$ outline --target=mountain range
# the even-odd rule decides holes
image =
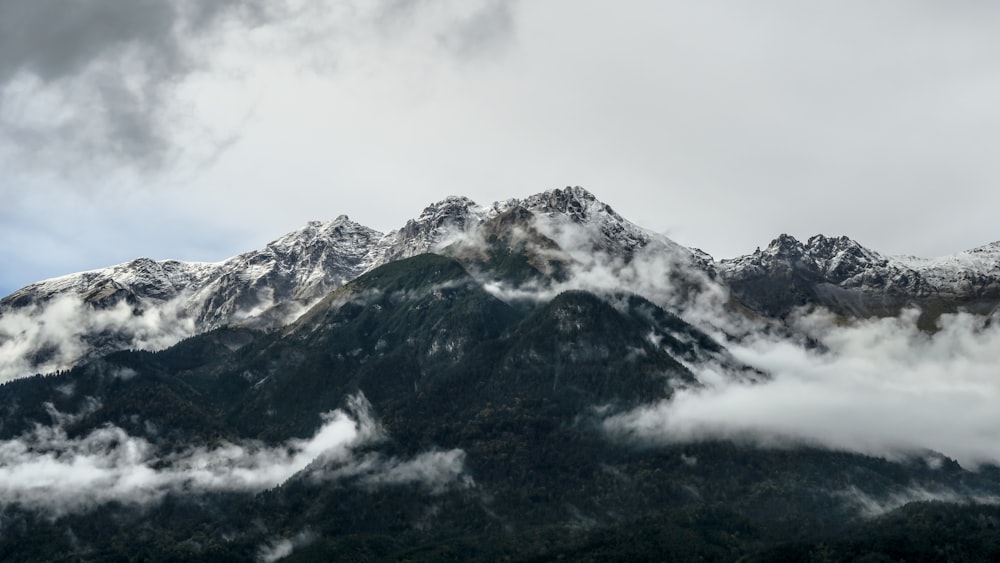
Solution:
[[[988,315],[1000,299],[1000,242],[936,259],[882,255],[848,238],[816,235],[804,243],[783,234],[752,254],[718,261],[697,249],[686,248],[626,220],[583,188],[575,187],[481,206],[464,197],[450,197],[429,206],[399,229],[384,234],[340,216],[329,222],[313,221],[259,249],[214,264],[140,258],[124,264],[37,282],[0,300],[0,316],[36,323],[58,302],[69,331],[30,332],[24,336],[0,331],[0,345],[7,367],[0,370],[3,380],[68,368],[83,360],[131,348],[161,349],[184,338],[234,323],[257,328],[283,327],[336,288],[386,263],[432,251],[445,252],[474,269],[498,258],[483,255],[476,246],[488,241],[527,250],[533,267],[556,280],[560,268],[590,263],[593,255],[609,255],[627,262],[638,251],[672,261],[670,287],[691,291],[709,284],[752,313],[779,319],[802,307],[821,306],[848,317],[891,316],[910,306],[921,308],[921,328],[932,329],[939,315],[964,310]]]
[[[721,261],[633,224],[578,186],[482,206],[458,196],[433,204],[398,230],[383,234],[341,216],[330,222],[312,222],[258,250],[217,263],[139,260],[31,284],[0,301],[0,462],[0,560],[356,560],[360,561],[555,560],[989,560],[1000,555],[1000,469],[987,446],[971,440],[961,461],[917,441],[877,440],[880,430],[862,422],[860,433],[810,433],[793,408],[803,381],[790,379],[783,366],[858,366],[858,357],[837,358],[871,339],[901,335],[908,350],[936,349],[968,324],[972,343],[933,355],[989,371],[993,314],[1000,303],[1000,242],[937,260],[884,256],[848,238],[813,237],[804,243],[784,234],[751,255]],[[785,424],[767,427],[746,404],[791,385],[793,400],[760,410]],[[742,403],[727,401],[728,392],[748,397]]]
[[[689,250],[631,223],[582,188],[567,188],[481,207],[464,197],[450,197],[424,209],[420,216],[387,235],[353,222],[346,215],[329,222],[313,222],[268,244],[263,250],[248,252],[218,263],[196,263],[142,258],[108,268],[79,273],[31,284],[0,300],[0,315],[36,320],[59,304],[73,330],[70,335],[38,333],[18,347],[22,357],[9,360],[0,377],[9,378],[68,368],[83,359],[99,357],[110,352],[132,348],[159,349],[180,339],[233,323],[260,328],[272,328],[285,325],[331,291],[383,264],[435,250],[448,252],[474,268],[497,258],[486,255],[475,245],[501,239],[516,246],[530,246],[530,261],[547,274],[574,260],[570,253],[602,252],[626,258],[641,248],[659,248],[686,261],[698,258]],[[564,249],[550,237],[578,235],[586,238]],[[0,349],[19,337],[0,333]],[[562,223],[579,228],[571,234]]]

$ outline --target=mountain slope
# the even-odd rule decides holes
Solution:
[[[0,380],[70,367],[78,361],[129,348],[160,349],[185,338],[235,321],[261,327],[282,326],[315,301],[372,266],[365,259],[382,234],[341,217],[329,223],[314,222],[267,245],[264,249],[246,253],[219,263],[190,263],[141,259],[113,267],[56,278],[27,286],[0,301],[0,353],[5,361],[0,371]]]
[[[608,432],[604,422],[617,413],[671,397],[677,390],[701,385],[686,365],[710,357],[734,370],[740,367],[719,342],[641,296],[569,290],[534,300],[501,301],[458,261],[443,255],[424,254],[380,266],[331,293],[288,327],[266,333],[231,326],[197,336],[160,352],[122,351],[58,375],[17,380],[0,386],[0,495],[4,519],[0,550],[5,560],[110,559],[125,557],[195,560],[260,559],[279,543],[301,560],[545,560],[568,554],[574,559],[653,558],[733,560],[785,542],[827,537],[856,522],[863,502],[889,505],[913,490],[943,490],[973,498],[998,492],[995,470],[967,471],[948,459],[916,457],[898,462],[804,446],[765,448],[726,439],[652,445]]]
[[[31,284],[0,301],[0,380],[69,368],[80,361],[123,349],[161,349],[189,336],[232,323],[262,328],[281,327],[334,289],[379,265],[433,251],[443,251],[486,274],[499,268],[506,281],[554,281],[574,267],[594,268],[595,252],[606,262],[623,261],[624,266],[638,251],[672,257],[672,274],[692,288],[702,283],[700,272],[687,280],[684,272],[704,269],[705,263],[694,264],[690,251],[630,223],[583,188],[567,188],[481,207],[467,198],[451,197],[431,205],[400,229],[384,235],[341,216],[331,222],[313,222],[268,244],[264,249],[243,254],[219,263],[191,263],[138,259],[125,264]],[[501,263],[505,255],[523,263],[525,278],[509,277],[515,262]]]
[[[383,234],[342,217],[330,222],[312,222],[264,247],[216,264],[140,259],[121,265],[34,283],[0,300],[0,381],[65,368],[122,349],[162,349],[187,337],[233,323],[265,329],[283,326],[331,291],[384,263],[436,251],[458,260],[475,278],[493,283],[486,288],[501,299],[539,299],[571,288],[601,292],[627,291],[639,294],[684,317],[718,317],[719,308],[781,320],[797,307],[825,307],[845,317],[893,316],[908,307],[921,307],[920,327],[933,330],[941,314],[963,310],[986,315],[1000,304],[1000,243],[943,258],[886,257],[845,237],[814,236],[803,244],[785,234],[751,255],[714,262],[709,256],[634,225],[586,190],[570,187],[484,205],[454,195],[432,205],[397,231]]]

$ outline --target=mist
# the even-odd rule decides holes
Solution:
[[[69,369],[80,363],[114,351],[134,349],[150,351],[159,351],[219,325],[232,323],[255,327],[283,326],[292,322],[308,311],[321,297],[308,301],[289,300],[278,303],[273,296],[273,287],[256,289],[254,303],[228,311],[219,311],[219,318],[198,321],[199,312],[212,297],[211,292],[216,287],[211,284],[194,293],[185,290],[169,300],[141,298],[137,304],[123,300],[109,307],[93,306],[78,295],[68,294],[58,295],[50,300],[0,311],[0,382]]]
[[[372,488],[400,485],[422,485],[432,492],[442,492],[454,481],[465,487],[472,483],[464,473],[464,452],[457,450],[443,452],[432,450],[410,459],[389,459],[371,454],[356,456],[352,449],[384,440],[385,434],[370,412],[370,405],[363,393],[349,398],[346,408],[323,413],[321,427],[309,439],[292,439],[273,447],[253,440],[210,447],[196,446],[174,453],[159,453],[155,445],[110,423],[79,438],[69,438],[63,426],[75,417],[53,411],[55,424],[37,427],[21,436],[0,442],[0,504],[16,504],[55,516],[84,512],[111,501],[138,506],[159,502],[167,493],[193,494],[222,491],[257,492],[281,484],[306,469],[309,482],[341,481],[353,476],[357,485]]]
[[[279,538],[273,539],[260,547],[257,554],[257,561],[264,563],[272,563],[289,556],[295,549],[306,546],[315,541],[317,535],[310,530],[306,530],[290,538]]]
[[[850,487],[836,494],[840,499],[849,505],[853,506],[865,517],[875,517],[891,511],[913,502],[945,502],[955,504],[1000,504],[1000,497],[971,491],[958,491],[946,488],[929,488],[918,486],[914,486],[880,497],[872,496],[854,487]]]
[[[695,371],[701,385],[677,389],[673,398],[606,419],[605,428],[612,436],[654,443],[672,443],[716,439],[736,439],[767,447],[816,446],[895,459],[917,456],[931,450],[950,456],[969,468],[1000,462],[1000,412],[995,408],[1000,395],[1000,327],[996,318],[962,314],[942,315],[938,332],[926,333],[917,328],[918,310],[913,309],[897,317],[847,322],[825,311],[797,315],[790,323],[795,337],[766,336],[763,332],[726,345],[735,358],[768,373],[770,379],[749,384],[709,366]],[[804,346],[804,337],[811,338],[815,346]]]
[[[695,386],[672,383],[676,389],[671,399],[612,416],[603,425],[612,439],[667,444],[719,439],[736,440],[766,447],[812,446],[895,459],[926,455],[928,449],[952,457],[968,468],[1000,463],[1000,333],[1000,317],[962,313],[941,315],[936,331],[926,332],[916,326],[922,311],[908,308],[895,317],[852,320],[837,316],[824,309],[800,310],[786,319],[785,326],[749,317],[729,308],[731,294],[700,256],[654,233],[627,257],[607,248],[607,236],[594,226],[537,214],[533,226],[560,245],[560,251],[543,250],[568,264],[566,280],[548,285],[529,282],[517,287],[498,281],[484,280],[485,289],[500,299],[546,301],[565,290],[582,289],[611,299],[623,293],[639,294],[697,327],[725,346],[736,362],[728,366],[710,360],[685,364],[699,380]],[[762,378],[746,378],[746,365],[767,375]]]
[[[76,296],[64,295],[45,302],[3,312],[0,316],[0,382],[41,373],[50,373],[71,367],[94,352],[93,340],[98,337],[115,342],[114,350],[131,348],[155,351],[166,348],[197,333],[194,319],[185,308],[185,299],[179,298],[160,303],[146,303],[138,313],[135,306],[124,301],[103,309],[95,308]]]
[[[526,244],[528,254],[557,261],[566,267],[565,280],[542,284],[534,281],[515,286],[502,281],[483,279],[484,289],[503,301],[521,300],[546,301],[565,291],[584,290],[603,295],[630,293],[640,295],[666,309],[693,318],[720,319],[719,312],[729,297],[728,292],[713,276],[710,271],[691,250],[677,244],[665,236],[630,225],[634,232],[608,233],[602,231],[599,221],[578,223],[561,214],[550,216],[536,212],[531,226],[539,233],[557,244],[558,250],[548,248],[520,229],[513,231],[513,242]],[[471,234],[465,243],[472,248],[487,246],[479,234]],[[700,311],[712,311],[707,315],[700,315]]]

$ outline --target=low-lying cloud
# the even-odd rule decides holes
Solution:
[[[855,487],[851,487],[836,494],[844,502],[855,507],[865,517],[875,517],[881,515],[913,502],[944,502],[956,504],[1000,504],[1000,496],[973,491],[960,492],[949,488],[930,488],[918,486],[914,486],[882,496],[875,496],[862,491]]]
[[[594,248],[601,235],[591,226],[539,217],[534,226],[556,241],[569,259],[569,279],[549,287],[529,284],[514,288],[502,282],[487,282],[485,288],[498,298],[546,300],[567,289],[581,289],[605,295],[634,291],[704,330],[725,345],[736,361],[728,365],[715,362],[687,363],[700,384],[677,388],[671,399],[607,418],[605,427],[611,437],[653,443],[678,443],[714,439],[732,439],[768,447],[814,446],[900,459],[933,450],[954,458],[967,467],[1000,463],[1000,330],[1000,318],[962,313],[941,316],[939,329],[931,334],[918,328],[919,309],[906,310],[896,317],[849,321],[823,310],[797,313],[784,327],[755,320],[728,309],[729,293],[689,251],[658,239],[635,251],[629,261]],[[758,369],[768,376],[757,379],[733,371],[740,363]]]
[[[308,529],[290,538],[279,538],[273,539],[258,549],[257,560],[261,563],[272,563],[288,557],[295,549],[306,546],[316,540],[317,535]]]
[[[759,334],[728,345],[736,358],[771,375],[769,380],[751,384],[706,367],[695,373],[704,385],[681,389],[669,400],[612,417],[605,422],[606,429],[614,436],[657,442],[680,442],[722,438],[744,440],[771,448],[805,444],[892,458],[906,457],[929,449],[951,456],[969,468],[986,463],[1000,463],[1000,375],[1000,324],[997,319],[961,313],[941,317],[940,331],[930,334],[917,329],[918,310],[908,310],[898,317],[847,322],[823,311],[801,315],[790,323],[800,338],[781,338]],[[814,345],[808,348],[803,337],[811,339]]]
[[[691,252],[655,235],[625,261],[620,252],[606,253],[599,247],[606,236],[594,225],[537,215],[534,226],[558,244],[569,266],[567,280],[548,287],[529,284],[514,288],[502,282],[487,282],[485,288],[498,298],[546,300],[567,289],[581,289],[606,295],[629,291],[644,296],[704,330],[726,346],[736,361],[728,365],[715,362],[688,363],[700,385],[677,388],[671,399],[614,416],[604,422],[609,434],[618,438],[670,443],[715,439],[735,439],[769,447],[787,447],[804,444],[898,459],[930,450],[954,457],[967,467],[1000,462],[1000,330],[1000,318],[963,313],[942,315],[938,331],[930,333],[918,329],[919,309],[906,310],[896,317],[849,321],[821,309],[792,315],[785,328],[752,319],[728,309],[729,292]],[[758,380],[732,371],[742,363],[769,375]]]
[[[660,235],[643,232],[644,241],[638,242],[632,233],[603,233],[599,217],[593,222],[578,223],[563,215],[548,216],[540,213],[535,215],[533,227],[558,245],[558,250],[542,247],[532,241],[532,235],[515,233],[515,240],[527,244],[530,252],[546,259],[553,259],[562,263],[568,268],[564,281],[544,286],[531,282],[514,287],[502,280],[488,280],[483,284],[486,291],[503,300],[523,300],[546,301],[565,291],[582,290],[603,294],[636,293],[669,310],[692,316],[703,310],[714,311],[707,317],[718,318],[717,313],[729,297],[728,291],[712,278],[708,270],[700,267],[691,251]],[[484,242],[476,241],[470,235],[469,245],[485,246]]]
[[[318,481],[330,481],[355,480],[357,484],[366,488],[373,489],[391,485],[419,485],[432,494],[439,494],[453,487],[468,488],[474,486],[474,481],[464,471],[465,452],[459,448],[446,451],[433,451],[422,453],[410,460],[401,460],[394,457],[388,458],[378,453],[369,453],[345,463],[338,459],[332,466],[328,461],[321,469],[312,472],[311,479]]]
[[[83,361],[116,351],[134,349],[150,351],[163,350],[185,339],[220,325],[231,323],[260,327],[282,326],[300,318],[319,298],[308,301],[275,301],[272,287],[256,289],[253,303],[242,309],[228,303],[213,310],[214,316],[200,315],[207,303],[213,303],[214,291],[220,291],[216,285],[210,284],[193,295],[187,290],[167,300],[140,298],[138,304],[123,300],[109,306],[94,306],[75,294],[61,294],[49,300],[0,311],[0,382],[41,373],[45,374],[71,368]],[[132,374],[123,372],[115,375],[127,380]]]
[[[63,295],[46,302],[8,310],[0,314],[0,382],[40,373],[48,373],[69,368],[95,352],[108,352],[125,349],[161,350],[195,334],[196,326],[194,318],[188,312],[183,298],[157,303],[148,303],[140,309],[124,301],[107,308],[95,308],[76,296]]]
[[[367,488],[421,483],[433,492],[443,491],[453,480],[464,484],[464,452],[456,450],[446,452],[430,451],[409,460],[387,459],[373,454],[357,457],[352,450],[360,445],[378,442],[384,434],[370,412],[370,405],[362,394],[349,399],[347,410],[338,409],[322,415],[323,424],[310,439],[291,439],[275,447],[256,442],[229,443],[213,447],[197,446],[175,453],[159,454],[154,444],[109,424],[79,438],[69,438],[59,421],[51,426],[40,426],[20,437],[0,442],[0,505],[16,504],[56,516],[85,511],[109,502],[143,505],[157,502],[168,493],[190,493],[228,491],[254,492],[279,485],[308,467],[310,478],[327,481],[354,477]]]

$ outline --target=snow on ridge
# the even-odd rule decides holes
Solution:
[[[465,196],[449,196],[424,208],[418,217],[410,220],[401,228],[386,234],[367,257],[365,272],[388,262],[426,252],[435,252],[473,233],[482,224],[518,207],[525,209],[537,217],[544,218],[549,222],[569,221],[589,229],[595,242],[605,250],[623,250],[629,253],[656,240],[664,247],[682,248],[690,255],[691,251],[662,236],[642,228],[625,219],[583,187],[569,187],[542,192],[523,198],[513,198],[482,205]]]
[[[964,284],[970,279],[984,279],[995,278],[1000,280],[1000,241],[953,254],[931,258],[923,258],[912,256],[892,256],[892,260],[915,271],[936,286],[946,288]]]
[[[155,350],[225,324],[236,322],[268,327],[285,324],[306,310],[313,302],[362,273],[364,259],[382,234],[341,216],[330,222],[313,222],[268,244],[263,249],[244,253],[219,262],[187,262],[141,258],[109,267],[71,274],[31,284],[0,301],[0,380],[68,368],[83,360],[122,349],[137,348]]]
[[[810,269],[822,275],[827,281],[841,286],[875,290],[889,289],[905,290],[915,295],[925,295],[929,293],[956,295],[972,294],[986,287],[1000,283],[1000,241],[958,253],[934,258],[923,258],[912,256],[887,256],[863,246],[847,236],[831,237],[816,234],[803,243],[788,235],[781,235],[772,241],[766,249],[742,256],[722,260],[715,263],[726,278],[733,280],[762,275],[775,262],[787,261],[797,267]]]
[[[56,294],[71,293],[84,294],[93,289],[95,284],[112,282],[129,291],[140,286],[145,289],[158,286],[168,290],[163,297],[168,298],[185,289],[206,284],[225,274],[238,275],[242,282],[251,283],[268,272],[281,259],[294,258],[295,254],[316,245],[328,246],[341,255],[361,258],[370,251],[370,243],[365,239],[377,239],[383,235],[379,232],[349,220],[345,214],[332,221],[313,221],[267,244],[263,249],[250,251],[216,262],[202,262],[138,258],[121,264],[69,274],[35,282],[11,294],[2,302],[12,302],[18,297],[33,296],[44,299]]]

